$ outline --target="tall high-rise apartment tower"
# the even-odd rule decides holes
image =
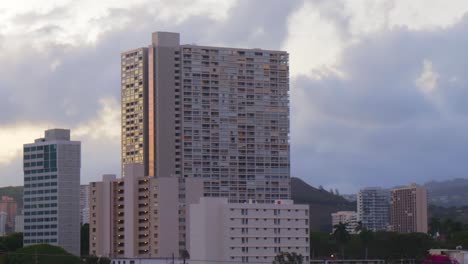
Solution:
[[[369,188],[365,188],[359,191],[357,198],[357,209],[358,219],[362,224],[363,227],[369,230],[376,231],[383,231],[387,230],[389,226],[390,216],[390,192],[384,189],[376,187],[371,187]]]
[[[427,196],[427,192],[426,188],[413,184],[409,186],[401,188],[396,188],[391,190],[391,227],[393,231],[404,233],[419,232],[424,233],[428,233]]]
[[[260,203],[270,203],[277,199],[290,199],[289,112],[289,69],[287,52],[256,49],[227,48],[180,44],[178,33],[158,32],[152,34],[152,45],[121,53],[122,132],[122,166],[132,163],[144,164],[145,175],[152,177],[204,178],[204,197],[226,197],[231,202],[243,202],[254,200]]]
[[[24,231],[23,242],[25,246],[33,244],[46,243],[60,246],[72,254],[80,256],[80,178],[81,156],[81,143],[77,141],[70,141],[70,130],[60,129],[45,130],[45,137],[36,139],[34,143],[24,144],[24,191],[23,195]]]

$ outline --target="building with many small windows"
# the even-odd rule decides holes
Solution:
[[[35,244],[46,243],[59,246],[72,254],[80,255],[80,208],[79,204],[80,192],[81,142],[70,140],[70,130],[62,129],[45,130],[45,137],[36,139],[34,143],[24,144],[24,182],[23,203],[24,227],[23,242],[25,246]]]
[[[89,185],[81,185],[80,188],[80,222],[82,225],[85,224],[89,224],[89,217],[90,219],[89,210],[89,205],[90,189]]]
[[[360,190],[357,196],[357,209],[358,221],[362,222],[362,227],[374,231],[383,231],[388,230],[389,226],[390,218],[390,191],[382,188],[374,187],[368,187]]]
[[[202,179],[190,178],[163,177],[159,178],[144,176],[144,168],[142,164],[126,164],[125,169],[125,177],[118,179],[113,175],[104,175],[102,182],[90,182],[90,255],[103,256],[114,258],[168,258],[180,255],[181,240],[185,241],[190,234],[185,229],[188,222],[185,217],[185,212],[189,211],[188,205],[197,202],[202,195],[203,189]],[[183,181],[188,189],[179,185]],[[186,202],[180,203],[182,197]]]
[[[331,214],[332,220],[332,232],[334,232],[335,228],[335,226],[341,223],[346,225],[346,230],[351,234],[355,234],[357,230],[356,230],[358,226],[357,213],[354,211],[339,211]]]
[[[396,232],[405,233],[419,232],[424,233],[428,232],[427,196],[427,191],[425,187],[412,184],[406,187],[395,188],[391,190],[390,220],[391,226],[391,230]]]
[[[190,188],[184,179],[202,179],[203,189],[202,197],[224,197],[235,204],[254,200],[259,203],[271,203],[280,199],[290,199],[289,93],[289,56],[286,51],[205,46],[181,44],[179,33],[165,32],[154,32],[151,37],[151,42],[148,46],[129,50],[121,53],[121,139],[122,177],[126,177],[125,165],[138,163],[143,165],[145,177],[182,179],[178,184],[180,190],[179,205],[187,204],[183,191]],[[178,206],[181,224],[178,237],[179,252],[187,249],[187,227],[183,226],[188,216],[185,206]],[[162,245],[168,241],[161,240]]]
[[[244,203],[228,203],[227,198],[220,198],[202,197],[199,203],[190,205],[190,253],[191,263],[208,263],[212,262],[227,263],[240,263],[253,262],[271,263],[279,252],[296,252],[304,257],[306,263],[309,259],[309,205],[298,205],[289,200],[280,200],[272,204],[261,204],[252,202]]]

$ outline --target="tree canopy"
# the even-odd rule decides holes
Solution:
[[[6,264],[64,264],[62,263],[71,264],[81,264],[80,258],[69,253],[63,249],[63,248],[47,244],[37,244],[18,249],[14,252],[8,252]]]

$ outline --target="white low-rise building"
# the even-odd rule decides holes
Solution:
[[[357,230],[356,230],[358,226],[358,217],[356,212],[354,211],[339,211],[331,214],[332,220],[332,232],[336,231],[335,230],[335,226],[341,223],[346,224],[346,230],[351,234],[355,234]]]
[[[309,261],[309,206],[293,204],[293,200],[278,200],[275,204],[245,203],[228,203],[227,198],[215,198],[203,197],[198,204],[190,204],[190,255],[191,263],[205,263],[224,262],[235,263],[258,262],[271,263],[280,252],[294,252],[303,256],[305,261]]]
[[[24,232],[24,216],[21,212],[21,214],[15,216],[15,232],[22,232],[20,233]]]

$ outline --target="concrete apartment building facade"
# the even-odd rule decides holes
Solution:
[[[121,54],[122,142],[122,179],[104,179],[102,183],[91,183],[90,195],[90,240],[91,254],[123,258],[150,258],[178,256],[189,248],[190,204],[197,203],[201,197],[225,198],[231,204],[246,203],[250,201],[271,206],[277,200],[286,200],[290,198],[289,117],[289,76],[288,55],[285,51],[181,45],[179,33],[157,32],[152,34],[152,42],[149,46],[126,51]]]
[[[356,229],[358,226],[358,217],[356,212],[354,211],[339,211],[331,214],[332,222],[332,232],[334,232],[335,228],[335,226],[341,223],[346,224],[347,224],[347,228],[346,226],[347,231],[351,234],[355,234],[356,233]]]
[[[40,243],[48,243],[62,247],[67,251],[75,255],[80,255],[80,210],[79,201],[81,154],[81,142],[70,140],[70,130],[62,129],[51,129],[45,131],[45,137],[36,139],[34,143],[24,144],[24,189],[23,198],[24,232],[23,242],[25,246]]]
[[[390,222],[390,192],[382,188],[375,187],[363,188],[365,189],[360,190],[357,196],[357,213],[358,219],[362,224],[363,227],[369,230],[376,231],[384,231],[388,230]]]
[[[228,203],[227,198],[202,197],[199,203],[190,205],[190,249],[191,263],[245,263],[249,262],[256,263],[272,263],[275,256],[282,252],[295,252],[303,256],[306,263],[309,259],[309,205],[294,205],[292,200],[279,200],[277,204],[243,203]]]
[[[289,122],[289,75],[288,56],[287,52],[255,49],[227,48],[190,45],[181,45],[179,33],[157,32],[152,34],[152,43],[148,46],[121,53],[122,143],[122,174],[125,178],[125,165],[139,163],[144,166],[144,176],[161,178],[170,177],[181,178],[178,189],[185,190],[187,185],[184,179],[203,179],[203,197],[227,197],[230,202],[246,202],[251,199],[261,203],[271,203],[276,199],[290,199]],[[179,240],[180,250],[185,250],[187,246],[186,226],[180,229]],[[186,207],[181,206],[179,221],[183,223],[187,222]],[[187,204],[183,193],[179,197],[179,204]]]
[[[184,235],[189,235],[185,230],[187,224],[180,208],[184,208],[189,204],[197,202],[203,193],[203,183],[201,179],[190,178],[164,177],[158,178],[144,176],[144,166],[140,164],[126,164],[125,169],[125,176],[121,179],[116,179],[115,175],[103,175],[103,181],[90,183],[90,254],[98,256],[102,256],[134,258],[150,258],[179,256],[181,252],[179,241],[187,239]],[[180,189],[179,181],[185,180],[190,189],[185,190]],[[182,195],[187,204],[182,204],[178,201]]]
[[[227,197],[232,202],[244,202],[251,200],[268,203],[276,199],[290,199],[289,130],[289,75],[288,56],[287,52],[255,49],[224,48],[192,45],[180,45],[179,33],[157,32],[152,34],[152,44],[148,47],[136,49],[122,53],[122,164],[141,163],[145,168],[145,175],[161,177],[185,177],[204,178],[205,197]]]
[[[2,196],[1,200],[0,201],[0,212],[2,212],[6,213],[6,221],[4,229],[5,234],[9,234],[15,232],[15,216],[16,218],[18,208],[17,207],[17,203],[14,199],[14,198],[7,196]]]
[[[400,188],[391,189],[390,222],[392,231],[403,233],[419,232],[424,233],[428,233],[427,196],[427,192],[426,188],[413,184],[409,185],[411,186]]]

